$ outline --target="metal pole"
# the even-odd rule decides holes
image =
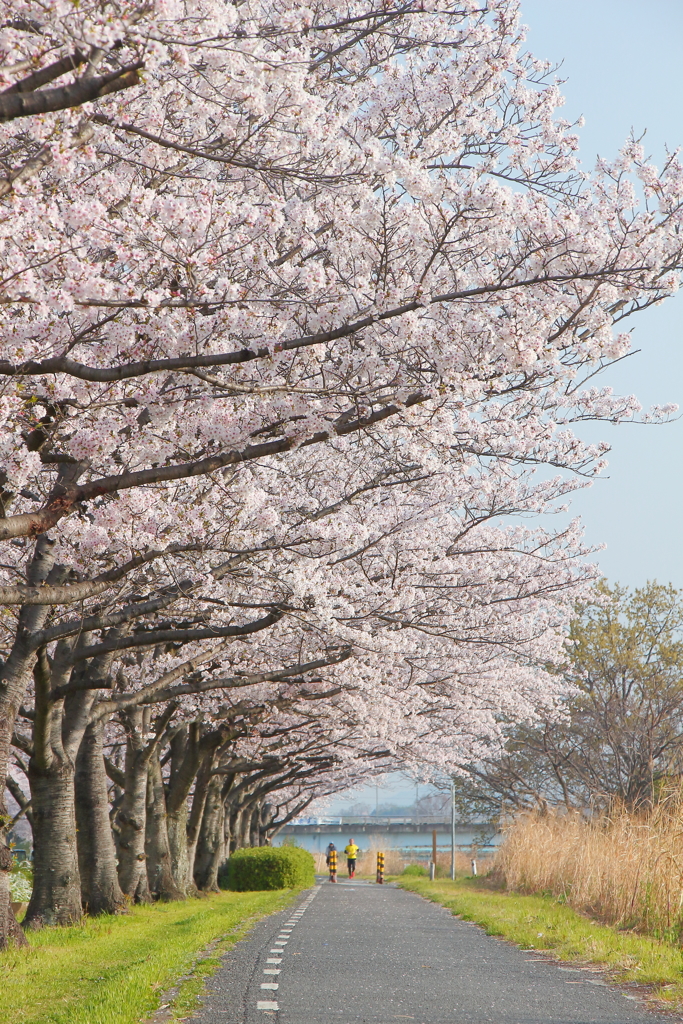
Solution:
[[[437,863],[437,831],[433,829],[432,834],[432,861],[435,874]],[[429,877],[433,878],[434,874]]]
[[[455,784],[453,779],[451,782],[451,853],[450,876],[452,880],[455,880],[455,840],[456,836],[455,821],[456,816],[455,811]]]

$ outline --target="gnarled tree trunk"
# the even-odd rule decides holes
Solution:
[[[11,743],[17,714],[25,693],[35,658],[35,646],[31,635],[43,627],[49,609],[44,605],[23,606],[19,614],[14,644],[5,662],[0,669],[0,949],[4,949],[10,940],[20,945],[27,943],[23,933],[16,921],[11,906],[9,883],[9,874],[12,864],[12,856],[7,844],[7,832],[10,820],[5,795],[5,782],[8,772],[11,750]],[[46,535],[38,538],[27,572],[27,583],[34,586],[46,582],[60,582],[61,569],[54,566],[53,543]]]
[[[156,898],[164,900],[177,900],[185,898],[185,893],[176,883],[173,872],[171,852],[167,828],[166,809],[166,799],[160,763],[157,749],[149,759],[147,783],[147,805],[145,850],[147,858],[147,874],[150,890]]]
[[[224,810],[224,803],[222,791],[222,780],[217,776],[213,776],[209,782],[195,860],[194,876],[198,889],[205,891],[218,891],[218,871],[224,858],[223,824]]]
[[[81,919],[82,912],[77,850],[74,796],[74,766],[69,757],[62,758],[54,756],[49,767],[43,767],[32,757],[29,763],[28,775],[31,791],[34,825],[33,891],[24,922],[24,927],[34,929],[49,925],[69,925]]]
[[[103,740],[104,724],[99,719],[88,726],[81,742],[77,758],[75,781],[78,860],[81,883],[81,897],[84,910],[92,915],[107,913],[115,914],[126,910],[126,899],[119,885],[116,863],[116,854],[109,816],[108,792],[103,753]]]
[[[47,925],[65,925],[79,920],[82,915],[81,886],[78,860],[74,781],[77,754],[89,721],[96,690],[108,668],[107,661],[94,661],[74,674],[73,669],[76,650],[89,642],[89,634],[82,634],[77,640],[61,640],[57,645],[51,662],[43,648],[39,651],[35,669],[35,715],[33,733],[33,753],[29,762],[28,776],[31,789],[34,825],[34,887],[23,927],[38,928]],[[63,697],[58,696],[72,681],[78,685]]]
[[[119,881],[123,892],[137,902],[149,902],[151,898],[147,869],[145,844],[146,834],[148,773],[150,760],[156,752],[160,738],[177,707],[172,704],[167,707],[156,722],[156,731],[152,738],[145,742],[150,731],[151,721],[149,708],[133,708],[122,715],[126,728],[126,746],[123,799],[116,815],[116,825],[118,834],[119,870]]]
[[[194,843],[191,849],[189,831],[190,825],[188,807],[188,797],[200,763],[200,726],[198,722],[181,725],[175,732],[170,741],[171,753],[171,764],[166,801],[166,822],[171,858],[171,866],[176,885],[185,895],[196,890],[193,877]]]
[[[151,901],[146,864],[145,839],[148,760],[144,755],[142,732],[144,724],[142,710],[136,708],[127,714],[127,737],[124,775],[125,779],[123,800],[116,816],[119,838],[118,844],[119,856],[119,883],[123,892],[137,903]]]

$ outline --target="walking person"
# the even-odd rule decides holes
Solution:
[[[355,875],[356,861],[359,850],[358,846],[354,844],[354,840],[350,837],[349,842],[345,848],[344,852],[347,858],[347,862],[349,878],[353,878]]]

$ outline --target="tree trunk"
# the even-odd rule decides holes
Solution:
[[[200,726],[198,722],[183,724],[174,734],[170,743],[171,751],[170,774],[166,799],[166,820],[173,876],[178,887],[185,894],[196,892],[193,876],[193,864],[198,822],[194,830],[194,844],[190,842],[189,830],[188,799],[190,791],[200,765]],[[198,793],[195,787],[195,800]]]
[[[176,883],[172,868],[172,860],[167,827],[166,810],[166,801],[162,774],[157,749],[149,760],[147,786],[147,802],[145,850],[147,858],[147,873],[150,890],[156,898],[164,900],[180,900],[185,898],[185,894]]]
[[[209,784],[197,848],[194,876],[198,889],[205,891],[218,891],[218,870],[224,858],[223,827],[224,805],[221,780],[218,776],[213,776]]]
[[[272,823],[275,817],[275,809],[270,802],[264,802],[261,807],[259,835],[259,845],[264,846],[270,844],[270,831]]]
[[[250,833],[252,810],[251,800],[242,805],[240,809],[239,820],[237,830],[239,848],[248,848],[250,845]]]
[[[33,750],[28,769],[34,820],[34,887],[23,927],[35,929],[48,925],[67,925],[79,920],[82,914],[76,833],[74,781],[76,754],[89,717],[93,694],[87,690],[76,691],[65,700],[53,698],[55,687],[68,683],[73,673],[73,640],[60,640],[50,660],[44,647],[39,650],[34,668],[35,696],[35,715],[33,725]]]
[[[231,844],[231,853],[243,847],[242,836],[243,832],[242,828],[243,806],[239,805],[231,812],[230,822]]]
[[[33,891],[24,922],[24,927],[34,929],[49,925],[68,925],[80,920],[82,913],[77,851],[74,797],[74,765],[68,758],[61,759],[55,756],[48,768],[40,768],[33,757],[29,761],[28,775],[31,789],[34,823]]]
[[[32,633],[43,628],[49,609],[45,606],[23,606],[19,615],[14,643],[8,657],[0,669],[0,778],[3,782],[0,786],[0,951],[11,941],[22,946],[27,943],[11,909],[9,877],[13,859],[7,843],[7,831],[10,819],[6,802],[4,781],[7,777],[11,752],[11,743],[16,716],[24,696],[35,658],[35,648],[32,643]],[[38,585],[46,581],[59,583],[61,570],[54,567],[53,542],[44,534],[37,541],[27,574],[27,582],[31,585]]]
[[[119,837],[119,883],[123,892],[137,903],[151,901],[146,865],[145,837],[147,781],[147,759],[143,756],[142,739],[143,713],[138,709],[128,715],[131,721],[127,737],[125,764],[125,783],[123,799],[116,817]]]
[[[197,889],[195,881],[195,866],[200,833],[205,811],[214,760],[213,752],[204,759],[196,778],[194,792],[187,827],[186,839],[187,861],[188,876],[190,880],[192,888]]]
[[[179,889],[186,894],[194,888],[190,858],[190,853],[188,839],[188,813],[187,804],[183,803],[174,814],[167,813],[166,823],[171,860],[171,870],[176,883]]]
[[[84,910],[92,915],[107,913],[114,914],[126,912],[126,900],[119,884],[116,866],[116,855],[109,815],[109,800],[103,753],[103,739],[104,725],[102,721],[97,721],[88,726],[81,742],[77,758],[75,782],[78,860],[81,882],[81,897]]]

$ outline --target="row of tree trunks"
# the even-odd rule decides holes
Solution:
[[[148,707],[131,707],[120,719],[125,729],[125,757],[122,769],[105,758],[106,715],[99,717],[92,711],[109,665],[104,659],[74,673],[71,667],[77,662],[71,645],[59,642],[51,659],[41,650],[35,660],[36,706],[32,745],[22,741],[31,753],[28,767],[34,831],[34,887],[24,926],[31,928],[74,923],[83,914],[122,913],[131,902],[181,899],[198,890],[218,891],[220,870],[234,848],[261,845],[275,815],[272,806],[264,803],[264,794],[272,785],[272,768],[260,774],[266,777],[257,783],[230,770],[232,734],[228,725],[208,730],[198,722],[170,725],[176,710],[171,704],[155,719]],[[6,917],[6,932],[21,939],[21,930]],[[112,807],[107,774],[116,784]],[[168,749],[164,759],[171,769],[163,768],[159,750]],[[76,643],[87,646],[90,638],[84,634]],[[71,680],[66,698],[59,696]]]

